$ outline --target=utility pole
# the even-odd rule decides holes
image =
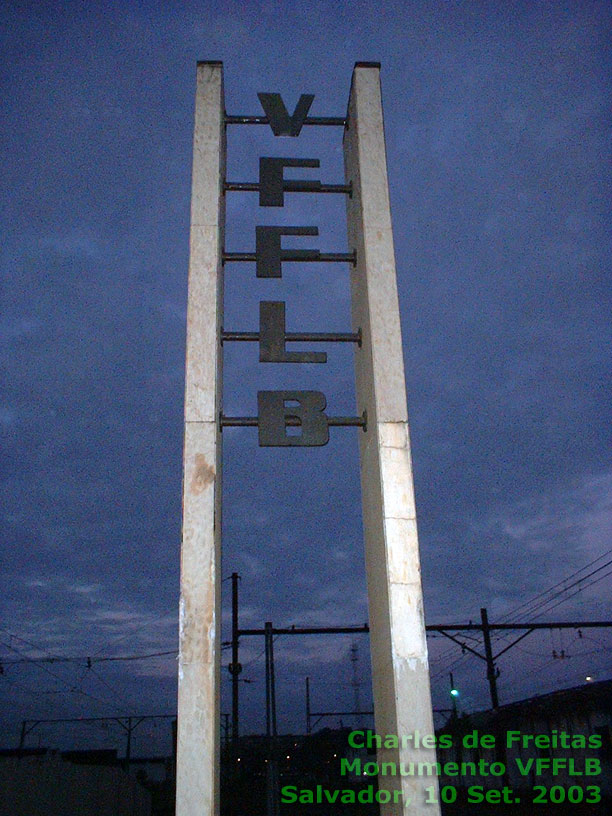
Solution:
[[[223,734],[222,747],[227,748],[229,741],[229,719],[230,715],[227,713],[220,713],[223,720]]]
[[[360,694],[360,682],[358,676],[358,646],[354,641],[351,648],[352,679],[352,683],[354,698],[354,709],[356,713],[361,711]]]
[[[267,785],[267,816],[278,816],[279,812],[278,781],[278,769],[276,753],[276,741],[277,733],[275,687],[273,644],[273,627],[271,622],[265,622],[265,655],[266,677],[266,732],[268,740]]]
[[[20,750],[24,748],[25,738],[27,731],[27,719],[22,721],[21,729],[19,745]]]
[[[450,692],[452,699],[452,713],[454,718],[458,717],[457,716],[457,710],[456,697],[457,695],[454,683],[453,673],[451,672],[449,673],[450,685]]]
[[[232,581],[232,654],[230,669],[232,681],[232,726],[231,737],[235,744],[239,737],[239,677],[242,667],[239,662],[239,636],[238,613],[238,585],[239,577],[238,573],[233,572],[231,577]]]
[[[573,629],[579,632],[583,629],[612,627],[612,620],[590,621],[563,621],[512,623],[489,623],[486,608],[481,608],[481,623],[453,624],[429,624],[425,627],[427,633],[439,633],[459,646],[464,652],[468,652],[486,663],[491,699],[492,708],[498,708],[499,704],[496,679],[499,673],[494,662],[526,637],[536,631]],[[370,629],[367,623],[361,626],[327,627],[285,627],[272,629],[271,635],[288,635],[297,636],[327,634],[349,634],[368,633]],[[512,632],[521,630],[521,634],[494,655],[492,649],[490,632]],[[481,653],[457,636],[460,632],[483,632],[485,654]],[[239,636],[260,636],[265,634],[265,630],[260,628],[247,628],[238,630]],[[313,717],[329,716],[340,712],[310,712],[311,726]],[[347,716],[356,712],[343,712]]]
[[[275,738],[277,734],[275,684],[273,647],[273,627],[271,622],[265,622],[265,650],[266,672],[266,730],[267,736]]]
[[[126,771],[130,772],[129,771],[129,767],[131,758],[131,748],[132,724],[132,718],[128,716],[127,725],[127,738],[125,759],[125,763]]]
[[[492,651],[488,618],[487,609],[481,607],[481,620],[484,642],[487,671],[487,678],[489,683],[492,706],[496,710],[499,706],[496,677],[496,669]]]
[[[313,725],[315,725],[324,717],[338,717],[347,716],[351,717],[374,716],[374,710],[367,710],[363,711],[359,709],[348,711],[323,711],[311,712],[310,689],[310,678],[306,677],[306,725],[307,735],[312,732]],[[342,727],[342,720],[340,720],[340,727]],[[315,719],[313,724],[313,717]]]

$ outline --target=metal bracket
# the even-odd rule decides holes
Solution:
[[[338,193],[347,195],[352,199],[352,182],[348,184],[325,184],[314,181],[285,179],[283,183],[284,192]],[[257,182],[224,182],[224,191],[235,192],[261,192],[264,186]]]
[[[367,412],[365,409],[361,416],[327,416],[327,424],[332,427],[361,427],[366,433],[367,429]],[[225,427],[259,427],[259,418],[256,416],[230,417],[220,413],[219,418],[219,422],[221,430]],[[285,422],[286,426],[292,427],[301,425],[299,419],[288,417]]]
[[[296,250],[283,250],[283,256],[282,260],[286,262],[328,262],[349,263],[355,267],[357,263],[356,250],[349,253],[328,253],[312,250],[312,257],[305,257],[301,254],[304,250],[294,249]],[[222,263],[237,262],[257,262],[257,252],[224,252],[222,254]]]
[[[231,115],[225,114],[225,124],[254,125],[270,125],[270,121],[267,116],[247,115]],[[302,124],[313,126],[337,126],[344,127],[346,123],[346,117],[307,117]]]

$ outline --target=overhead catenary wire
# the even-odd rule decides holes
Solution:
[[[111,701],[102,699],[82,690],[69,682],[66,678],[62,677],[49,669],[45,666],[33,659],[29,659],[21,652],[10,645],[0,641],[0,644],[23,657],[23,662],[31,664],[44,671],[55,679],[60,681],[63,685],[67,687],[67,691],[57,693],[69,693],[78,694],[89,698],[103,705],[107,705]]]
[[[599,583],[612,574],[612,559],[606,559],[611,550],[594,559],[552,586],[500,617],[499,622],[517,620],[518,610],[525,609],[532,610],[535,618],[540,618],[545,614],[573,597]],[[47,651],[46,656],[36,657],[25,655],[9,643],[3,645],[20,657],[18,659],[2,661],[6,665],[28,664],[37,665],[65,686],[70,692],[88,697],[101,704],[115,704],[119,695],[116,689],[111,687],[98,672],[93,672],[98,681],[105,686],[113,696],[113,700],[101,699],[68,682],[65,678],[47,669],[48,665],[55,663],[74,663],[86,667],[80,679],[81,684],[92,665],[107,662],[135,661],[176,657],[177,653],[175,649],[137,654],[115,655],[100,655],[100,650],[94,653],[92,657],[59,655]],[[448,651],[431,658],[433,663],[443,664],[431,677],[434,681],[449,669],[462,664],[470,654],[460,654],[448,665],[444,665],[447,660],[446,654],[452,654],[453,646]],[[19,641],[40,652],[46,651],[28,640],[4,629],[11,638]],[[466,632],[461,637],[476,646],[482,643],[482,638],[472,633]],[[496,641],[509,636],[499,630],[491,633]],[[247,662],[247,666],[259,660],[265,649]],[[576,658],[594,654],[596,650],[576,653]],[[144,628],[144,625],[114,640],[115,642]],[[223,643],[221,649],[229,648],[230,644]],[[609,648],[601,644],[604,651]],[[34,689],[26,692],[34,694]],[[48,693],[68,693],[58,691]]]
[[[92,675],[107,689],[123,704],[130,708],[132,705],[132,703],[128,702],[126,698],[109,684],[91,665],[88,670],[87,675]]]
[[[568,596],[559,600],[553,605],[535,615],[536,618],[540,617],[544,614],[551,611],[558,606],[581,592],[600,582],[602,580],[612,575],[612,569],[590,582],[590,583],[580,587]],[[612,560],[608,564],[604,565],[593,572],[592,575],[599,571],[605,567],[612,565]],[[575,585],[573,583],[568,589]],[[585,576],[584,580],[590,576]],[[549,599],[553,601],[553,598]]]
[[[559,593],[562,593],[576,584],[589,577],[588,575],[580,578],[568,587],[562,587],[562,585],[574,578],[598,562],[612,553],[612,547],[579,569],[575,571],[547,589],[539,593],[529,600],[524,602],[500,617],[499,622],[511,622],[517,619],[518,616],[530,615],[542,605],[546,605],[550,599],[544,600],[543,596],[547,595],[560,587]],[[601,568],[612,564],[612,559],[604,565]],[[591,575],[598,571],[600,567],[591,574]],[[531,609],[535,603],[535,610]]]
[[[521,616],[540,617],[586,589],[594,585],[612,574],[612,570],[608,571],[586,584],[583,583],[612,565],[612,558],[589,573],[578,578],[568,585],[567,582],[584,572],[612,553],[612,549],[609,549],[593,560],[527,601],[514,608],[509,612],[499,618],[499,622],[515,622],[521,611]],[[492,632],[492,640],[496,642],[507,640],[511,635],[501,632]],[[453,661],[432,675],[432,679],[442,674],[457,665],[457,661]],[[454,653],[452,647],[436,657],[437,661],[447,659]],[[574,587],[578,587],[574,592],[564,597],[560,597]],[[558,601],[551,606],[553,599]],[[544,598],[552,592],[552,596]]]
[[[92,654],[92,658],[96,657],[108,647],[120,642],[126,638],[132,636],[165,617],[171,617],[176,620],[176,613],[174,609],[164,611],[150,619],[128,632],[122,634],[110,639],[100,648]]]
[[[75,656],[29,657],[11,660],[1,660],[2,664],[7,666],[28,663],[75,663],[84,665],[89,669],[89,664],[93,665],[108,662],[114,662],[137,661],[157,658],[160,657],[172,657],[176,659],[178,655],[178,649],[142,654],[123,655],[99,657],[91,657],[87,655]],[[225,643],[221,645],[221,650],[224,651],[229,648],[231,644]]]
[[[91,663],[92,665],[100,663],[109,662],[136,661],[168,656],[176,657],[178,654],[178,648],[172,650],[143,654],[123,655],[100,657],[78,656],[58,656],[42,658],[24,658],[20,660],[3,661],[4,665],[14,665],[27,662],[46,663],[60,663],[64,662],[75,663]]]

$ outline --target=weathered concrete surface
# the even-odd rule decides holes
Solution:
[[[353,74],[344,144],[346,182],[353,184],[353,195],[347,205],[349,249],[357,249],[357,264],[351,275],[352,320],[354,332],[362,328],[363,346],[355,351],[357,412],[367,411],[368,431],[360,436],[361,475],[376,733],[403,736],[433,734],[433,725],[423,607],[400,324],[384,139],[379,67],[357,64]],[[404,804],[381,805],[381,814],[409,814],[413,816],[438,816],[439,805],[425,802],[424,787],[437,786],[435,777],[380,777],[380,787],[402,789]],[[379,751],[379,761],[411,762],[436,762],[435,749],[415,748],[410,742],[407,747]]]
[[[212,816],[219,813],[220,584],[221,490],[221,439],[218,426],[221,392],[221,358],[219,336],[223,313],[222,266],[225,158],[224,101],[221,63],[198,63],[197,79],[192,185],[190,251],[188,295],[181,574],[176,816]]]

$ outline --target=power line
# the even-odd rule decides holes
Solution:
[[[72,685],[64,678],[49,669],[35,660],[27,657],[21,652],[10,645],[3,642],[0,644],[22,657],[24,663],[29,663],[44,671],[55,679],[60,681],[63,685],[67,687],[68,691],[62,693],[73,693],[82,695],[104,705],[105,705],[112,701],[101,699],[80,689]],[[22,640],[20,637],[16,639]]]
[[[612,574],[612,569],[607,572],[588,584],[580,587],[570,595],[557,601],[558,602],[539,612],[535,617],[540,617],[544,614],[551,611],[558,606],[581,592],[589,588]],[[611,561],[595,570],[591,573],[568,587],[567,589],[569,589],[584,580],[585,580],[601,570],[611,565],[612,565],[612,559]],[[548,600],[550,601],[554,600],[555,595]]]
[[[612,571],[605,573],[589,583],[582,586],[577,586],[612,564],[612,559],[566,586],[562,586],[612,553],[612,549],[609,549],[596,558],[586,564],[549,588],[539,593],[531,599],[519,605],[501,617],[500,622],[511,622],[517,620],[519,610],[522,616],[530,615],[535,618],[540,617],[576,595],[612,574]],[[557,603],[550,606],[551,602],[567,592],[577,585],[576,591],[565,597],[560,598]],[[507,640],[509,635],[499,633],[493,636],[495,642]],[[456,665],[458,661],[447,665],[432,677],[436,677]],[[439,661],[452,655],[452,648],[438,656]],[[563,587],[548,598],[544,598],[559,587]]]
[[[4,671],[2,674],[2,679],[14,686],[18,688],[24,692],[28,693],[36,697],[49,692],[36,691],[14,679],[9,677]]]
[[[30,663],[36,666],[65,685],[69,685],[66,679],[52,671],[38,661],[25,655],[19,650],[10,645],[3,642],[0,642],[4,647],[17,654],[23,659],[19,662],[26,663]],[[16,638],[20,640],[22,638]]]
[[[549,601],[541,601],[536,605],[536,601],[564,584],[610,554],[612,554],[612,548],[611,548],[579,569],[564,578],[549,588],[539,593],[531,599],[524,602],[507,613],[500,618],[500,622],[503,621],[510,622],[517,617],[517,613],[521,610],[521,615],[532,614],[532,612],[525,611],[535,604],[537,609],[541,605]],[[574,583],[576,583],[588,577],[583,575],[583,578]],[[559,591],[564,592],[568,587]],[[608,564],[612,563],[610,560]]]
[[[114,689],[111,686],[93,667],[89,667],[87,674],[92,675],[113,694],[116,698],[118,700],[129,708],[131,704],[127,701],[125,697]]]
[[[102,657],[74,656],[61,656],[37,658],[31,658],[27,657],[19,660],[1,661],[6,665],[16,665],[29,662],[38,663],[85,663],[87,666],[105,662],[133,661],[142,660],[171,655],[175,657],[178,655],[178,649],[167,651],[143,654]]]
[[[165,617],[170,616],[176,619],[176,614],[173,606],[172,610],[166,611],[148,620],[134,629],[128,632],[114,638],[112,638],[104,645],[99,649],[93,653],[92,657],[96,656],[106,649],[110,645],[118,643],[128,637],[130,637],[154,623]]]
[[[534,618],[538,618],[551,611],[575,596],[598,583],[612,574],[612,568],[588,583],[578,587],[575,591],[563,598],[561,598],[555,603],[550,606],[551,602],[558,598],[558,596],[591,577],[602,570],[612,565],[612,560],[604,564],[599,567],[568,586],[564,589],[556,593],[546,600],[537,605],[531,612]]]
[[[141,655],[127,655],[106,657],[96,658],[92,658],[92,663],[96,663],[116,661],[128,661],[141,660],[159,657],[169,656],[171,655],[175,657],[178,656],[178,649],[174,649],[168,651],[158,652]]]

